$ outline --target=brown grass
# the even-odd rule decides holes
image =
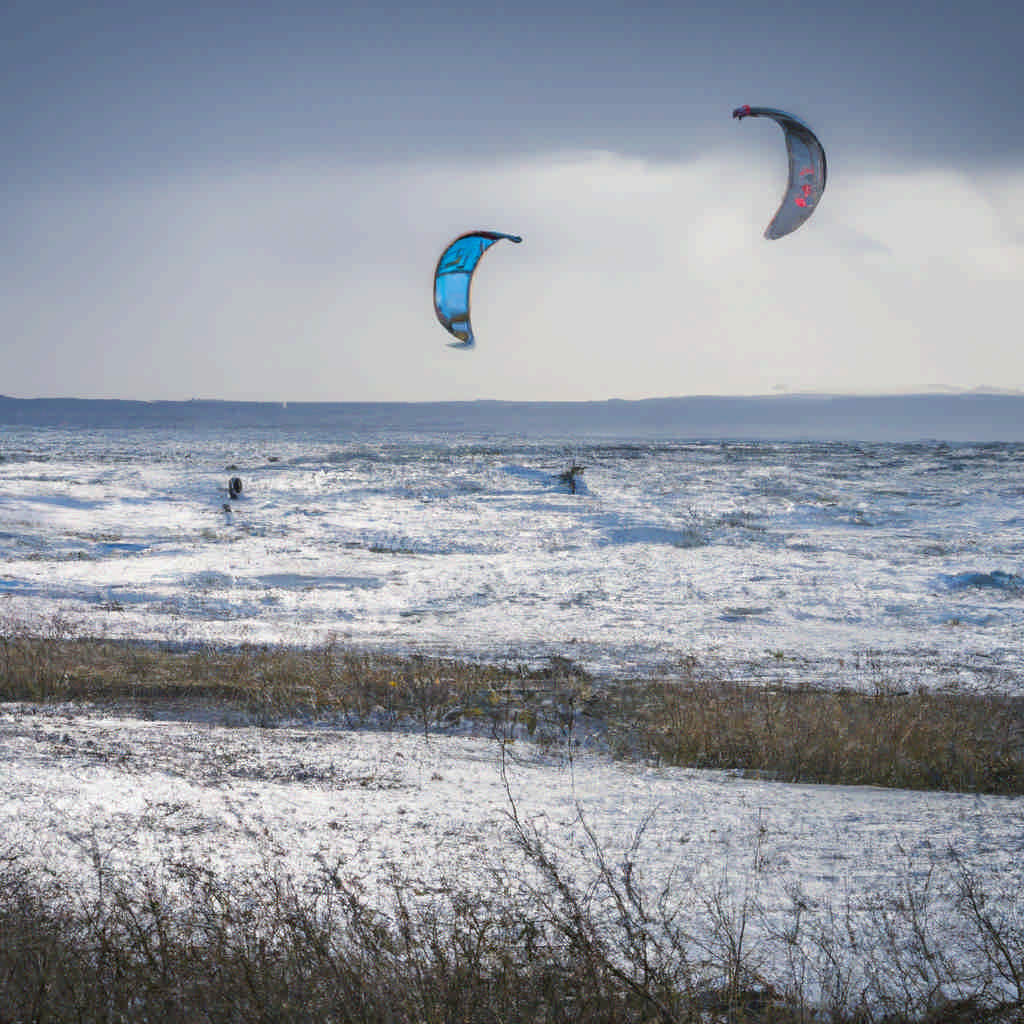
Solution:
[[[782,688],[738,683],[706,674],[693,662],[684,680],[597,682],[563,658],[539,670],[414,656],[404,657],[353,650],[330,644],[308,649],[268,646],[186,648],[78,637],[57,621],[45,632],[0,628],[0,700],[119,702],[139,707],[215,705],[240,710],[264,724],[295,716],[332,716],[354,726],[369,720],[417,726],[427,734],[470,720],[497,736],[523,732],[545,743],[571,743],[579,723],[604,733],[619,755],[650,758],[676,766],[735,770],[782,781],[881,786],[1024,795],[1024,697],[1002,694],[970,694],[931,689],[891,691],[879,686],[868,694],[848,689]]]
[[[866,694],[850,690],[784,689],[693,679],[684,683],[651,683],[618,702],[621,721],[632,721],[632,730],[624,734],[638,748],[668,764],[759,773],[780,781],[832,783],[1009,794],[1024,794],[1024,697],[926,691]]]
[[[232,648],[174,646],[73,637],[56,633],[44,636],[19,631],[0,635],[0,699],[39,701],[68,700],[154,702],[213,702],[261,713],[310,714],[342,713],[360,717],[380,708],[398,715],[416,715],[438,723],[446,712],[479,693],[507,688],[511,673],[496,668],[443,660],[357,652],[330,645],[308,649],[248,645]]]

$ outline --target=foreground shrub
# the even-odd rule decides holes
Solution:
[[[592,854],[587,878],[575,878],[539,832],[520,818],[513,804],[510,820],[513,843],[526,858],[516,871],[495,867],[492,887],[481,893],[449,884],[427,893],[396,872],[389,890],[370,894],[330,865],[302,884],[272,868],[228,884],[197,864],[165,864],[161,877],[98,877],[87,893],[25,866],[12,854],[0,859],[0,1021],[319,1022],[554,1022],[651,1022],[689,1024],[959,1024],[1024,1020],[1024,924],[1019,892],[989,892],[962,863],[944,880],[935,874],[891,892],[866,895],[811,919],[798,891],[786,916],[718,883],[681,887],[671,880],[653,896],[642,884],[634,857],[641,833],[624,857],[610,857],[583,821]]]

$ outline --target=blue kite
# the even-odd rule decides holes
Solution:
[[[475,339],[470,320],[470,293],[473,274],[481,257],[495,242],[505,239],[518,244],[523,240],[520,236],[488,231],[474,231],[460,236],[451,242],[443,251],[438,261],[434,277],[434,306],[438,320],[458,340],[450,343],[450,347],[465,349],[474,347]]]

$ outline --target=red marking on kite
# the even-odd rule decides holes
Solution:
[[[795,197],[795,204],[801,207],[806,207],[807,203],[806,199],[801,196]]]

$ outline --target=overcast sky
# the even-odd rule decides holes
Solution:
[[[0,133],[5,181],[0,197],[0,393],[17,396],[303,400],[592,399],[813,390],[850,393],[1024,387],[1021,309],[1024,281],[1024,8],[998,0],[954,3],[558,3],[490,5],[250,3],[104,4],[7,1],[0,14]],[[829,182],[820,207],[802,229],[778,242],[761,238],[784,190],[786,165],[782,132],[767,119],[731,120],[741,103],[786,108],[812,124],[829,154]],[[475,351],[454,351],[433,314],[431,280],[438,253],[453,236],[476,227],[523,235],[524,244],[499,243],[485,257],[473,283]]]

